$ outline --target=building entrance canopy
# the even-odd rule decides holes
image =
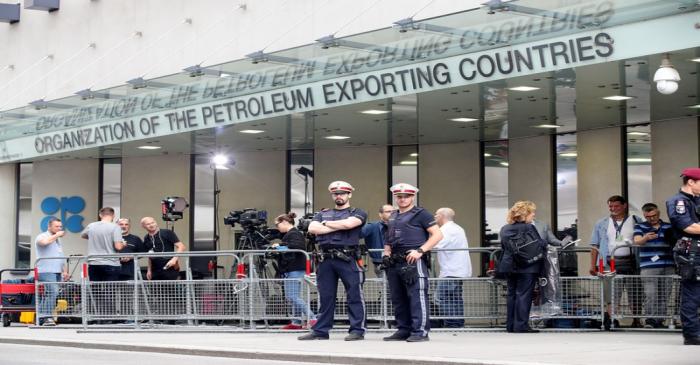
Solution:
[[[212,66],[198,65],[186,67],[181,73],[150,80],[135,78],[120,86],[103,90],[81,90],[76,96],[50,101],[39,100],[26,107],[0,112],[0,162],[21,161],[86,149],[213,128],[321,109],[348,105],[590,65],[700,46],[700,4],[696,1],[619,0],[615,1],[557,1],[524,0],[511,2],[491,1],[485,7],[421,21],[406,19],[398,21],[392,27],[343,38],[323,37],[310,45],[272,53],[254,52],[245,59]]]

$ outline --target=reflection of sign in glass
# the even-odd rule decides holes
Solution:
[[[84,210],[86,204],[84,198],[77,196],[72,196],[70,197],[61,197],[60,199],[56,197],[46,197],[41,203],[41,209],[43,213],[48,215],[41,220],[40,227],[42,231],[46,231],[48,228],[48,222],[50,218],[55,217],[60,218],[66,231],[77,233],[82,231],[84,217],[77,214]],[[60,213],[58,217],[56,215],[59,211]]]

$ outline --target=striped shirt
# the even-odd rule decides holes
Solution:
[[[665,242],[666,233],[671,234],[671,225],[660,220],[660,225],[658,229],[653,227],[647,222],[641,222],[635,225],[634,236],[643,236],[647,233],[652,232],[657,234],[656,238],[648,241],[643,245],[639,246],[640,266],[641,269],[652,268],[660,268],[674,266],[672,247]]]

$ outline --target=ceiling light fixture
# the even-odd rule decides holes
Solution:
[[[577,152],[566,152],[564,153],[560,153],[559,156],[564,157],[577,157]]]
[[[328,136],[324,137],[325,139],[334,140],[342,140],[351,138],[349,136],[331,135],[332,136]]]
[[[239,131],[239,133],[250,134],[257,134],[266,132],[264,130],[246,129],[244,130]]]
[[[412,157],[416,157],[420,154],[416,153],[411,153],[410,156]]]
[[[640,163],[647,162],[652,162],[652,159],[650,158],[629,158],[628,157],[627,162],[636,162]]]
[[[670,58],[667,53],[662,60],[660,67],[654,74],[653,81],[656,82],[656,87],[658,92],[665,95],[670,95],[677,91],[678,87],[678,82],[681,80],[678,72],[670,62]]]
[[[401,160],[400,165],[417,165],[417,161],[409,160],[404,160],[406,161],[402,161]]]
[[[364,114],[375,115],[386,114],[391,112],[387,110],[381,110],[371,109],[369,110],[361,111],[360,113]]]
[[[647,136],[650,134],[646,132],[634,131],[630,131],[632,132],[627,132],[628,135],[633,136]]]
[[[537,90],[541,89],[537,87],[525,86],[516,86],[518,87],[512,87],[507,89],[509,90],[516,91],[520,91],[524,92]]]
[[[536,128],[560,128],[561,126],[562,125],[550,124],[542,124],[534,126]]]
[[[509,163],[505,161],[500,162],[500,165],[506,167],[510,166],[509,165]]]
[[[489,153],[484,153],[483,156],[486,157],[490,157],[493,155]]]
[[[700,63],[700,57],[696,58],[690,59],[690,61],[695,62],[696,62]]]
[[[631,96],[618,95],[615,95],[611,96],[604,97],[602,98],[606,100],[617,101],[622,101],[627,100],[635,98]]]
[[[688,106],[688,108],[700,109],[700,104],[698,104],[694,105]]]
[[[449,119],[450,121],[461,122],[468,122],[477,121],[478,119],[466,117],[460,117],[458,118],[453,118]]]
[[[147,150],[154,150],[161,149],[161,146],[149,145],[145,145],[137,147],[138,149]]]

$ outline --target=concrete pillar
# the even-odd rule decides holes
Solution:
[[[665,121],[656,121],[651,124],[652,164],[652,192],[653,200],[660,208],[663,219],[667,220],[666,208],[662,206],[671,195],[675,194],[681,185],[680,173],[683,168],[700,166],[700,123],[696,117]]]
[[[578,155],[577,159],[578,169],[578,236],[581,240],[581,245],[589,246],[592,231],[596,221],[609,214],[606,201],[610,196],[621,194],[622,182],[622,151],[621,147],[622,137],[620,128],[607,128],[583,131],[577,134]],[[590,255],[579,255],[579,274],[586,274],[590,266]]]
[[[387,147],[364,147],[360,148],[350,148],[316,149],[314,156],[314,211],[324,208],[333,208],[333,202],[330,197],[327,188],[332,181],[343,180],[352,184],[355,189],[351,203],[355,207],[361,208],[368,212],[370,222],[378,219],[377,212],[380,206],[387,202],[387,193],[389,186],[387,186],[388,175]]]
[[[534,137],[514,139],[509,141],[509,154],[508,181],[509,191],[508,196],[510,205],[517,201],[524,200],[533,201],[537,206],[537,220],[552,224],[552,190],[557,188],[554,184],[552,153],[552,138],[548,135]]]
[[[16,232],[17,220],[17,199],[16,174],[17,164],[4,164],[0,166],[0,201],[4,202],[0,220],[0,250],[3,254],[0,257],[0,268],[10,268],[15,267],[16,248],[17,240]]]
[[[470,247],[481,247],[480,233],[483,223],[481,219],[481,212],[480,169],[479,142],[467,142],[452,144],[435,144],[419,146],[419,163],[420,199],[421,205],[432,212],[441,207],[450,207],[456,211],[455,222],[461,226],[466,232]],[[480,275],[480,255],[471,254],[473,274],[475,276]]]
[[[43,218],[50,215],[42,211],[42,203],[46,198],[53,197],[60,199],[78,196],[86,202],[83,211],[72,213],[65,212],[63,205],[59,211],[51,215],[62,218],[66,234],[62,239],[64,253],[68,255],[75,254],[87,254],[87,241],[80,237],[80,231],[88,224],[97,220],[98,209],[97,205],[98,197],[98,170],[100,161],[96,159],[89,159],[85,160],[49,161],[33,162],[32,208],[32,231],[31,242],[41,232],[40,223]],[[73,215],[83,216],[82,227],[74,232],[69,229],[69,218],[79,223],[80,218]],[[36,257],[32,248],[32,266]],[[63,211],[65,215],[61,217]]]
[[[182,155],[164,156],[134,157],[122,159],[122,183],[121,216],[131,218],[132,233],[142,237],[147,233],[140,225],[140,219],[146,216],[154,217],[160,228],[167,227],[161,218],[162,214],[160,202],[163,198],[177,196],[190,200],[189,186],[190,176],[190,157]],[[189,229],[190,213],[186,210],[184,218],[174,223],[176,236],[190,249]]]

